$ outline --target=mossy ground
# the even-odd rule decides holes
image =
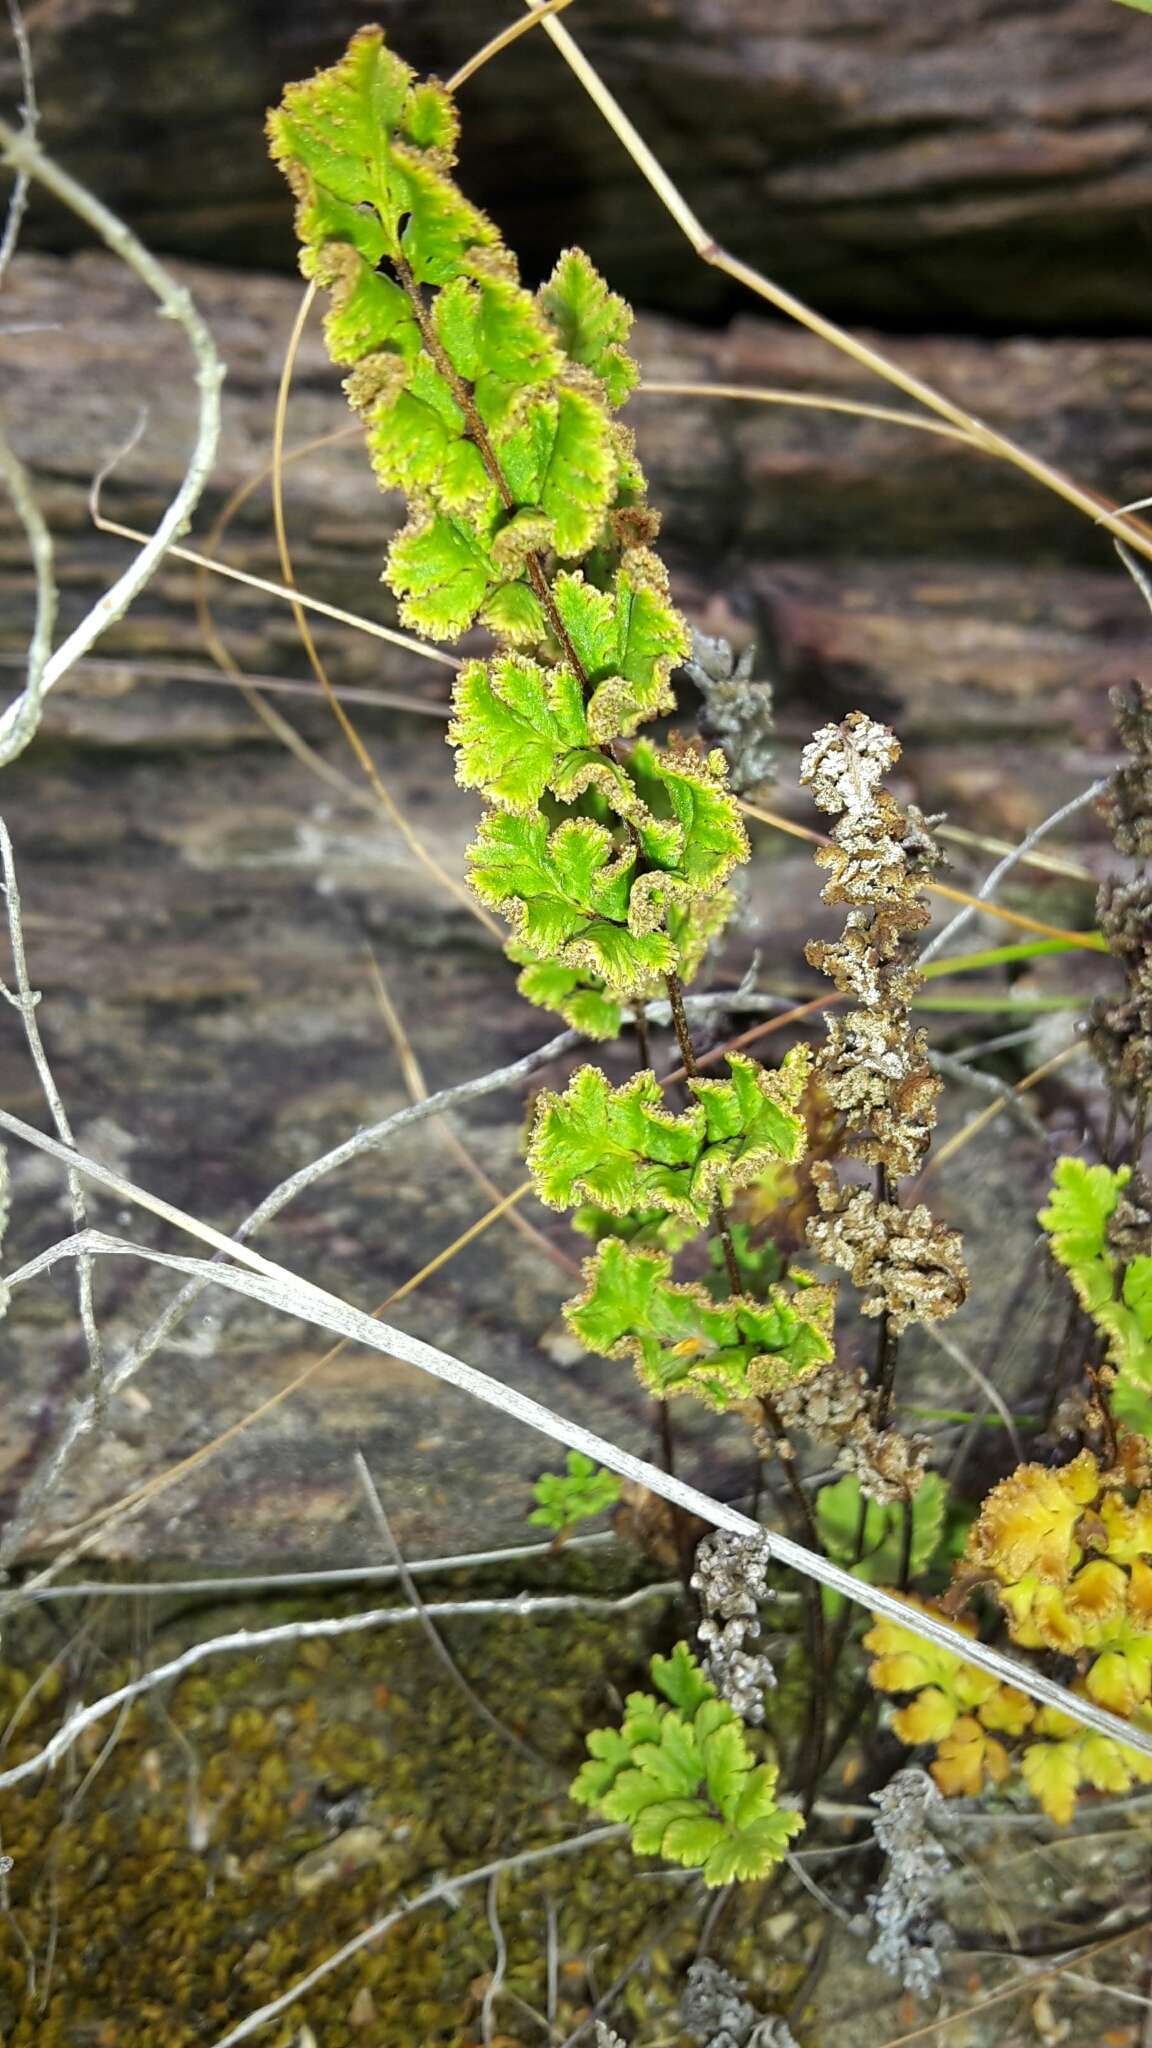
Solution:
[[[187,2048],[211,2042],[395,1905],[437,1878],[595,1825],[563,1793],[589,1726],[612,1718],[652,1648],[665,1646],[671,1614],[659,1601],[622,1615],[487,1620],[452,1625],[451,1648],[476,1691],[547,1763],[536,1767],[479,1719],[414,1624],[214,1661],[90,1731],[55,1773],[6,1795],[3,1812],[9,1909],[0,1921],[0,2039],[10,2048]],[[497,1900],[509,1961],[493,2024],[501,2048],[548,2039],[547,1925],[554,1908],[558,1965],[554,2019],[562,2040],[641,1950],[650,1950],[616,2013],[635,2043],[677,2042],[678,1985],[711,1901],[687,1874],[636,1862],[615,1842],[499,1881]],[[483,1884],[422,1909],[326,1980],[260,2037],[273,2048],[314,2038],[317,2048],[477,2048],[482,2000],[496,1954]],[[111,1689],[140,1666],[223,1630],[368,1607],[379,1599],[361,1594],[174,1614],[153,1634],[157,1601],[138,1607],[134,1645],[123,1601],[97,1603],[50,1643],[44,1618],[13,1631],[0,1677],[0,1718],[10,1762],[39,1746],[74,1702]],[[750,1937],[757,1917],[751,1889],[726,1922],[725,1954],[749,1975],[766,2005],[785,2000],[802,1976],[815,1931],[784,1915],[794,1937],[781,1948]],[[428,1599],[477,1592],[459,1580],[423,1588]],[[569,1589],[581,1573],[574,1553],[561,1570]]]

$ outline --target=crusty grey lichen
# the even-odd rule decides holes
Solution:
[[[944,1812],[945,1803],[928,1772],[909,1767],[896,1773],[886,1786],[870,1795],[878,1810],[875,1825],[876,1840],[888,1859],[882,1884],[868,1899],[868,1912],[877,1934],[868,1959],[898,1979],[908,1991],[921,1998],[931,1995],[942,1975],[942,1952],[955,1942],[946,1924],[934,1913],[940,1889],[951,1868],[949,1857],[933,1832],[934,1817]]]
[[[771,743],[774,727],[773,691],[768,681],[753,678],[755,649],[749,645],[737,659],[727,639],[710,637],[693,628],[691,657],[683,666],[705,700],[699,722],[702,736],[711,744],[720,746],[728,762],[729,781],[738,794],[747,795],[774,777],[775,763]]]
[[[771,1556],[765,1541],[719,1530],[703,1538],[697,1548],[691,1586],[699,1595],[703,1615],[697,1630],[705,1671],[721,1697],[748,1723],[759,1726],[765,1717],[763,1692],[776,1686],[776,1675],[768,1655],[746,1651],[745,1642],[760,1636],[759,1604],[768,1594],[767,1567]]]

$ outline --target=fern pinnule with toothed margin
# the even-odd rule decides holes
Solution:
[[[800,1379],[830,1358],[834,1294],[797,1273],[760,1301],[745,1290],[723,1204],[773,1163],[803,1154],[807,1052],[794,1051],[776,1074],[735,1054],[726,1079],[699,1079],[681,993],[733,907],[727,880],[750,851],[722,752],[703,753],[676,735],[661,745],[640,729],[675,706],[670,677],[692,645],[654,545],[658,530],[630,433],[617,416],[639,374],[626,348],[632,314],[579,250],[566,250],[543,288],[528,293],[496,228],[453,183],[456,108],[443,85],[417,79],[376,28],[363,29],[337,65],[289,88],[268,121],[273,153],[295,192],[302,272],[330,295],[324,330],[382,486],[406,494],[409,521],[390,546],[385,573],[406,627],[442,641],[486,628],[495,650],[459,670],[449,733],[460,782],[485,800],[468,867],[476,895],[507,919],[522,992],[595,1039],[616,1036],[626,1007],[667,995],[693,1101],[681,1114],[665,1110],[657,1077],[645,1070],[619,1089],[589,1066],[538,1106],[528,1157],[539,1196],[554,1207],[576,1206],[599,1243],[568,1319],[594,1350],[629,1357],[658,1399],[691,1393],[714,1408],[756,1415],[762,1390]],[[716,1701],[701,1707],[711,1752],[726,1743],[737,1778],[691,1813],[692,1828],[660,1835],[665,1851],[729,1875],[754,1875],[776,1860],[799,1817],[771,1824],[773,1771],[736,1752],[738,1722]],[[710,1225],[724,1249],[728,1299],[671,1279],[673,1253]]]

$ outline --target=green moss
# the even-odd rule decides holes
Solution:
[[[0,2030],[5,2048],[183,2048],[210,2041],[432,1878],[577,1831],[586,1823],[563,1794],[590,1722],[610,1716],[676,1618],[656,1604],[625,1616],[486,1621],[453,1628],[452,1649],[479,1694],[557,1770],[536,1768],[478,1719],[415,1628],[393,1629],[213,1664],[86,1735],[71,1763],[7,1796],[3,1846],[12,1857],[10,1922],[0,1922]],[[325,2048],[476,2048],[482,1992],[495,1956],[482,1885],[421,1911],[318,1988],[267,2032],[268,2048],[287,2048],[305,2021]],[[557,1906],[560,1947],[558,2025],[568,2032],[686,1895],[682,1878],[638,1874],[627,1847],[612,1845],[500,1880],[500,1915],[508,1945],[507,1985],[525,2005],[544,2011],[546,1902]],[[627,2027],[637,2043],[674,2036],[678,1976],[693,1952],[704,1904],[687,1912],[635,1980],[643,2017]],[[37,1690],[6,1749],[9,1762],[40,1747],[74,1699],[108,1690],[131,1672],[93,1651],[62,1687]],[[37,1668],[28,1644],[24,1661],[0,1668],[0,1710],[5,1721],[28,1693]],[[496,2033],[528,2047],[543,2031],[510,1997],[498,2008]],[[196,1615],[194,1634],[285,1616],[276,1611]],[[188,1626],[168,1628],[160,1656],[194,1638]],[[343,1859],[325,1850],[339,1836],[359,1845]],[[26,1955],[36,1958],[36,1994],[30,1997]],[[333,1610],[293,1601],[292,1615]]]

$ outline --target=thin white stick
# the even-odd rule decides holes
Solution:
[[[991,900],[1001,881],[1049,832],[1102,795],[1109,786],[1112,777],[1104,777],[1097,780],[1034,827],[1019,844],[1010,850],[989,873],[976,893],[977,902],[965,906],[921,949],[918,962],[923,965],[933,958],[966,927],[973,917],[979,904]]]
[[[495,2003],[503,1984],[507,1963],[507,1944],[499,1917],[498,1904],[499,1872],[493,1872],[489,1879],[487,1901],[487,1918],[496,1949],[495,1963],[484,1992],[481,2011],[481,2029],[484,2048],[493,2048],[493,2024]]]
[[[425,659],[456,672],[462,665],[458,659],[401,632],[313,597],[270,579],[265,579],[183,546],[171,545],[166,552],[173,557],[205,569],[227,580],[236,582],[352,627],[368,635],[402,647]],[[138,542],[144,537],[136,530],[98,515],[98,496],[90,502],[95,523],[99,530]],[[101,476],[108,475],[107,465]]]
[[[85,1731],[160,1685],[177,1680],[207,1659],[318,1638],[330,1638],[419,1621],[421,1613],[447,1620],[497,1616],[519,1618],[576,1611],[618,1613],[657,1597],[665,1598],[680,1591],[679,1582],[664,1582],[616,1599],[577,1595],[534,1595],[526,1592],[505,1600],[485,1599],[424,1603],[422,1610],[409,1605],[367,1610],[359,1614],[280,1624],[254,1630],[242,1629],[206,1640],[70,1714],[38,1753],[0,1774],[0,1787],[6,1788],[56,1764],[71,1751]]]
[[[0,423],[0,470],[27,539],[33,567],[36,594],[33,628],[25,661],[26,673],[24,689],[14,705],[15,716],[10,728],[0,735],[0,766],[8,764],[22,753],[35,734],[39,723],[45,672],[50,656],[59,598],[54,573],[54,549],[51,533],[40,509],[26,469],[11,446]]]
[[[31,52],[23,16],[17,0],[7,0],[9,18],[17,51],[23,96],[21,113],[25,134],[34,138],[38,128],[39,110]],[[31,177],[27,171],[18,171],[10,194],[3,235],[0,239],[0,284],[6,274],[16,248],[31,189]]]
[[[1152,1757],[1152,1736],[991,1646],[958,1635],[955,1629],[878,1588],[870,1587],[839,1566],[709,1496],[425,1341],[371,1317],[310,1282],[301,1279],[133,1183],[110,1168],[82,1157],[3,1110],[0,1125],[66,1165],[74,1164],[89,1177],[237,1260],[236,1267],[211,1265],[90,1232],[54,1245],[8,1278],[12,1288],[49,1269],[58,1260],[86,1249],[102,1255],[137,1257],[210,1280],[286,1314],[410,1364],[496,1408],[552,1440],[560,1442],[720,1528],[756,1538],[778,1562],[817,1580],[846,1598],[971,1663],[1095,1731]]]
[[[533,1765],[552,1772],[556,1769],[498,1717],[475,1690],[458,1665],[430,1617],[430,1608],[422,1599],[416,1584],[406,1569],[405,1563],[363,1452],[356,1451],[353,1463],[373,1521],[399,1573],[401,1584],[410,1604],[409,1611],[420,1624],[435,1655],[478,1718],[502,1740]]]
[[[533,1867],[557,1857],[574,1853],[628,1835],[626,1823],[591,1830],[562,1842],[498,1859],[456,1876],[445,1875],[419,1894],[395,1908],[363,1930],[272,2001],[258,2009],[212,2044],[212,2048],[234,2048],[301,1998],[310,1989],[413,1912],[441,1898],[451,1899],[456,1892],[484,1881],[501,1872]]]
[[[211,335],[186,288],[177,284],[121,219],[44,153],[33,137],[0,120],[0,151],[8,165],[42,184],[88,225],[157,297],[161,316],[176,320],[188,339],[196,363],[195,380],[199,394],[198,419],[193,449],[182,482],[155,531],[134,560],[44,665],[42,691],[47,693],[113,622],[119,619],[150,578],[172,543],[186,530],[214,463],[220,428],[220,388],[225,374]],[[0,718],[0,747],[4,744],[21,717],[22,700],[18,699]]]
[[[208,1241],[217,1244],[223,1257],[280,1213],[285,1206],[319,1179],[367,1153],[378,1150],[400,1130],[501,1088],[513,1087],[581,1042],[580,1034],[570,1030],[559,1034],[518,1061],[409,1105],[357,1133],[274,1188],[236,1230],[231,1240],[215,1232]],[[74,1405],[55,1447],[24,1489],[21,1503],[0,1540],[0,1566],[16,1557],[43,1501],[52,1493],[77,1442],[91,1430],[97,1410],[90,1394]],[[141,1369],[204,1290],[205,1280],[196,1279],[178,1291],[133,1348],[106,1371],[105,1392],[110,1399]]]
[[[25,1592],[29,1602],[114,1597],[151,1598],[206,1594],[225,1596],[248,1591],[268,1592],[274,1599],[280,1590],[329,1585],[388,1582],[399,1576],[395,1566],[369,1565],[278,1573],[139,1582],[108,1580],[77,1581],[58,1585],[13,1589],[16,1598]],[[408,1561],[406,1568],[411,1575],[443,1573],[557,1554],[555,1544],[546,1542]],[[614,1544],[618,1540],[611,1530],[566,1538],[562,1551]]]
[[[1025,1463],[1025,1455],[1013,1416],[1002,1396],[990,1380],[951,1335],[942,1332],[933,1325],[926,1325],[927,1334],[953,1363],[957,1365],[976,1385],[1003,1420],[1018,1465]]]
[[[68,1146],[75,1146],[74,1134],[43,1044],[36,1013],[40,995],[31,989],[24,944],[20,896],[11,841],[5,821],[0,816],[0,860],[16,989],[15,995],[0,980],[0,992],[19,1010],[28,1046],[58,1137]],[[88,1359],[89,1395],[95,1415],[101,1413],[104,1397],[103,1350],[94,1310],[92,1260],[84,1256],[77,1261],[78,1306]],[[67,1179],[74,1230],[84,1232],[88,1220],[82,1179],[76,1168],[69,1168]]]

